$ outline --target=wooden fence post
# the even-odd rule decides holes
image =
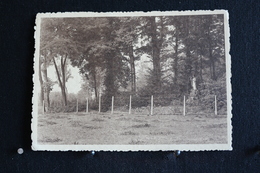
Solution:
[[[151,97],[151,115],[153,115],[153,94]]]
[[[217,115],[217,99],[215,94],[215,115]]]
[[[185,97],[184,95],[183,106],[183,114],[185,117],[186,113],[186,102]]]
[[[130,94],[129,107],[129,114],[131,114],[131,102],[132,98]]]
[[[101,95],[99,95],[99,114],[101,111]]]
[[[114,101],[114,96],[112,96],[112,100],[111,109],[111,114],[113,114]]]

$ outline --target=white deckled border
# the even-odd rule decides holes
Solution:
[[[31,137],[32,139],[32,150],[39,151],[92,151],[90,150],[99,151],[171,151],[175,150],[188,151],[195,151],[218,150],[232,150],[232,125],[231,121],[232,115],[231,78],[231,57],[229,53],[230,51],[230,36],[228,11],[224,10],[205,11],[199,10],[201,11],[170,11],[162,12],[158,11],[146,12],[105,12],[100,13],[92,12],[78,12],[38,13],[36,17],[35,25],[35,32],[34,36],[35,40],[34,67],[33,81],[34,83],[33,90],[32,105],[32,121],[31,125],[32,131]],[[227,144],[183,144],[161,145],[41,145],[37,143],[37,139],[38,109],[38,90],[39,86],[38,73],[39,62],[40,38],[40,30],[41,18],[76,17],[114,17],[147,16],[173,16],[196,15],[209,15],[211,14],[223,14],[224,16],[225,49],[226,69],[227,102]]]

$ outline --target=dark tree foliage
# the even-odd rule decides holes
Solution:
[[[181,100],[185,94],[190,102],[196,104],[205,104],[210,107],[212,97],[216,95],[225,102],[226,89],[225,84],[225,69],[224,28],[223,15],[199,15],[195,16],[177,16],[121,17],[73,18],[60,18],[44,19],[42,24],[41,47],[41,63],[44,63],[45,67],[49,64],[54,65],[57,73],[59,85],[61,89],[64,105],[66,105],[66,82],[69,74],[66,70],[67,63],[79,68],[80,72],[87,82],[84,87],[93,90],[95,94],[96,102],[101,94],[104,112],[109,109],[112,96],[122,95],[123,92],[135,95],[135,97],[146,97],[153,95],[159,98],[158,104],[165,105],[169,100],[169,95],[174,99]],[[151,63],[147,74],[144,78],[145,84],[142,88],[137,89],[136,84],[137,75],[136,72],[136,64],[145,54]],[[42,87],[48,78],[44,79],[40,71],[40,82]],[[59,65],[56,63],[59,59]]]

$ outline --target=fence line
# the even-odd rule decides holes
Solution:
[[[100,114],[103,106],[105,110],[109,111],[111,115],[112,114],[120,112],[124,112],[130,114],[146,114],[150,115],[163,114],[179,114],[185,116],[189,114],[210,114],[217,115],[222,113],[227,108],[222,109],[223,105],[222,100],[218,100],[217,95],[212,95],[209,101],[211,107],[197,104],[199,102],[192,102],[193,98],[187,98],[184,94],[183,99],[174,99],[173,97],[170,99],[165,99],[162,95],[156,96],[152,95],[143,97],[139,96],[127,95],[120,96],[114,97],[116,96],[111,96],[108,102],[102,102],[102,97],[100,93],[98,100],[90,100],[87,96],[85,101],[77,98],[72,102],[73,106],[69,105],[68,108],[62,108],[58,110],[64,110],[70,112],[75,112],[77,113],[81,111],[88,113],[92,110],[97,110]],[[43,100],[41,113],[44,114],[48,113],[46,105],[45,100]]]

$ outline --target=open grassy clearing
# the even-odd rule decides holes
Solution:
[[[38,116],[38,142],[41,144],[64,144],[68,145],[75,144],[83,145],[92,144],[216,144],[227,143],[227,131],[226,116],[224,115],[213,116],[199,115],[189,115],[185,116],[181,115],[154,115],[152,116],[123,113],[116,113],[112,114],[106,113],[91,113],[88,114],[84,113],[71,113],[47,114]]]

